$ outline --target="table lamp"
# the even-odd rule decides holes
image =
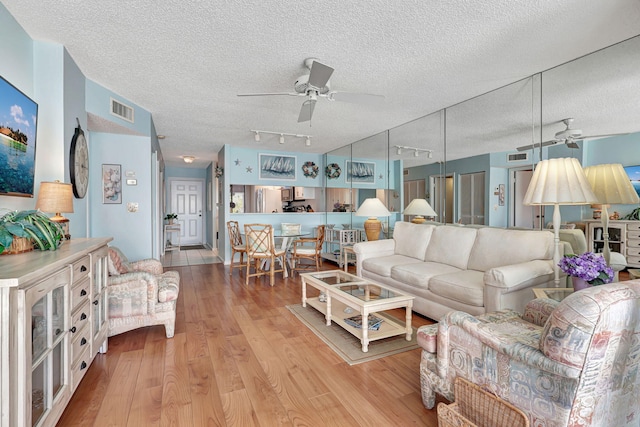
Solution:
[[[437,214],[425,199],[413,199],[403,212],[403,215],[415,215],[411,222],[419,224],[427,221],[424,217],[436,217]]]
[[[46,213],[54,213],[55,215],[49,219],[53,221],[59,223],[63,230],[66,240],[70,239],[69,226],[69,220],[61,215],[61,213],[74,213],[72,185],[58,181],[53,182],[41,182],[38,196],[36,204],[36,208]]]
[[[355,216],[363,216],[368,218],[364,223],[364,227],[368,242],[378,240],[382,227],[380,220],[376,217],[382,216],[386,217],[390,216],[390,213],[379,198],[367,198],[362,204],[355,213]]]
[[[582,167],[576,158],[555,158],[541,161],[537,164],[523,201],[524,205],[554,205],[553,219],[554,239],[555,244],[554,253],[554,278],[555,286],[559,287],[559,269],[558,264],[560,260],[560,244],[559,233],[561,221],[559,205],[577,205],[598,203],[597,198],[593,192]]]
[[[603,255],[607,264],[610,264],[609,232],[608,231],[609,221],[608,206],[612,204],[636,204],[640,203],[640,199],[624,169],[621,164],[601,164],[588,167],[584,169],[585,174],[602,209],[601,218],[600,216],[603,233]]]

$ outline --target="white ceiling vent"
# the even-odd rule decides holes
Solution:
[[[528,152],[522,152],[518,153],[511,153],[507,154],[507,162],[512,162],[527,161],[528,159]]]
[[[129,122],[134,123],[134,111],[133,107],[129,106],[118,101],[110,97],[111,105],[110,110],[111,114]]]

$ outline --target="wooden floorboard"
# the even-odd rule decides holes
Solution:
[[[175,337],[167,340],[163,325],[143,328],[110,338],[108,352],[97,355],[58,423],[59,427],[70,426],[281,426],[437,426],[436,411],[424,409],[421,401],[419,375],[420,349],[350,367],[284,307],[301,301],[299,275],[285,279],[277,273],[275,286],[270,287],[268,277],[250,279],[248,287],[244,282],[244,271],[234,270],[233,275],[223,264],[207,264],[186,267],[171,267],[181,273],[181,288],[177,304]],[[432,322],[414,314],[413,325],[418,326]],[[323,269],[335,269],[336,265],[326,262]],[[405,311],[397,310],[394,315],[403,319]]]

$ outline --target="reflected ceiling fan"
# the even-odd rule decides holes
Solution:
[[[599,138],[626,134],[628,133],[621,133],[597,135],[590,135],[582,136],[582,130],[573,128],[571,126],[574,120],[573,118],[567,118],[560,121],[566,125],[565,129],[556,133],[554,139],[539,143],[518,147],[516,151],[523,151],[531,149],[553,145],[564,142],[568,148],[576,149],[580,147],[576,142],[587,139]]]
[[[298,122],[310,121],[318,98],[324,98],[330,101],[337,101],[361,104],[367,104],[384,100],[384,96],[371,94],[343,92],[334,91],[330,90],[330,85],[329,80],[334,70],[333,68],[321,63],[315,58],[308,58],[303,62],[310,72],[299,77],[294,84],[294,92],[257,93],[239,94],[237,96],[277,96],[282,95],[304,97],[308,98],[303,103],[298,118]]]

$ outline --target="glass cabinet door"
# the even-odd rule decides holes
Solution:
[[[34,290],[33,294],[38,296],[45,292],[46,293],[30,305],[31,321],[27,335],[31,337],[31,425],[36,426],[44,419],[56,399],[64,391],[64,386],[68,384],[68,374],[65,369],[64,363],[67,349],[66,343],[65,322],[67,310],[67,280],[63,274],[61,277],[54,277],[41,288]],[[46,284],[54,284],[54,289],[47,289]]]

